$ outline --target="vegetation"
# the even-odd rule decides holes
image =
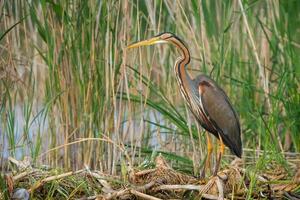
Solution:
[[[4,0],[0,2],[0,133],[0,169],[4,172],[10,169],[7,160],[8,156],[22,160],[24,156],[30,156],[34,165],[45,165],[71,170],[81,169],[86,166],[113,175],[119,175],[126,172],[127,163],[131,166],[149,167],[157,153],[162,153],[174,169],[190,174],[198,175],[206,150],[204,131],[194,120],[183,100],[176,82],[173,66],[178,55],[176,49],[168,45],[158,45],[154,47],[126,50],[128,44],[166,31],[174,33],[184,40],[190,49],[192,59],[188,69],[193,77],[202,72],[213,77],[227,93],[240,117],[242,129],[245,167],[252,173],[256,174],[268,169],[270,163],[275,163],[285,168],[291,177],[294,173],[293,169],[299,164],[300,142],[299,138],[300,128],[300,31],[300,2],[295,0],[285,1],[207,1],[203,0],[179,1],[166,0],[150,1],[129,0],[119,1],[65,1],[43,0],[38,1]],[[222,164],[225,166],[233,159],[229,151]],[[255,175],[250,181],[250,192],[255,186]]]

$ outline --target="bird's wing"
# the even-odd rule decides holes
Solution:
[[[222,139],[226,146],[239,157],[241,157],[242,151],[242,147],[240,131],[240,126],[239,121],[237,115],[234,110],[230,103],[228,98],[224,91],[220,88],[214,83],[210,83],[204,80],[199,82],[198,88],[199,90],[200,104],[202,107],[202,109],[210,122],[211,122],[222,138]]]

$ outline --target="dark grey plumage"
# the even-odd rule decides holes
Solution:
[[[226,94],[217,84],[214,80],[204,75],[199,75],[194,81],[194,85],[196,85],[199,87],[203,87],[203,92],[201,95],[199,91],[199,98],[201,98],[202,106],[206,115],[213,127],[205,125],[208,122],[205,122],[198,117],[196,117],[201,125],[208,131],[218,138],[219,138],[219,133],[225,145],[229,147],[232,152],[240,158],[242,154],[242,150],[241,133],[239,120],[237,114],[233,108]]]

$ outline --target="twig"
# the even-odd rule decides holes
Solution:
[[[120,190],[108,195],[105,199],[109,200],[110,199],[114,199],[118,197],[123,196],[130,193],[130,189],[128,188],[126,189]]]
[[[28,169],[31,169],[31,158],[27,156],[21,161],[17,160],[16,159],[12,157],[8,157],[8,159],[9,161],[17,166],[18,170],[22,170],[21,171]]]
[[[114,191],[110,185],[105,179],[108,179],[104,176],[101,176],[101,175],[95,172],[90,171],[89,168],[86,167],[88,175],[92,176],[93,177],[99,181],[100,183],[105,189],[101,189],[104,190],[107,192],[112,192]]]
[[[94,196],[84,197],[77,199],[75,200],[93,200],[97,198],[97,196],[96,195],[92,195]]]
[[[208,194],[201,194],[201,197],[204,197],[206,199],[215,200],[219,200],[221,199],[217,196]],[[224,197],[222,200],[226,200]]]
[[[220,179],[222,178],[217,177],[216,183],[218,190],[219,195],[219,199],[224,199],[224,185],[222,180]]]
[[[199,191],[201,190],[203,186],[199,185],[161,185],[157,187],[156,186],[155,190],[180,190],[178,189],[187,190],[195,190]]]
[[[69,172],[58,175],[48,177],[41,180],[36,183],[38,184],[33,185],[28,191],[28,192],[32,192],[34,190],[40,187],[46,183],[51,181],[59,179],[73,175],[81,173],[86,170],[84,169],[79,170],[74,172]]]
[[[130,192],[134,195],[142,198],[146,200],[162,200],[162,199],[151,196],[135,190],[133,189],[131,189]]]
[[[25,171],[17,175],[12,177],[12,178],[14,182],[19,180],[20,179],[21,179],[26,176],[28,175],[32,175],[31,174],[36,172],[41,170],[36,169],[33,169],[29,171]]]
[[[107,138],[104,134],[103,137],[104,138],[78,138],[78,140],[58,146],[48,150],[45,152],[39,155],[38,158],[40,159],[48,154],[53,151],[55,151],[59,149],[64,148],[67,146],[71,145],[88,141],[103,141],[111,144],[117,146],[120,151],[124,153],[127,159],[130,160],[130,158],[128,154],[127,154],[125,149],[124,146],[118,144],[114,141],[108,137]]]
[[[107,142],[112,144],[116,144],[114,142],[106,138],[78,138],[78,140],[72,142],[57,146],[53,148],[48,150],[45,152],[40,154],[38,157],[40,159],[50,153],[50,152],[58,150],[67,146],[70,146],[71,145],[80,143],[88,141],[102,141]],[[120,150],[122,151],[123,150],[120,146]]]

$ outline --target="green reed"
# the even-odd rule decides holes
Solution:
[[[0,39],[2,53],[0,66],[1,72],[9,72],[5,78],[1,78],[1,151],[6,151],[11,156],[16,156],[15,150],[20,149],[20,157],[30,155],[35,162],[70,168],[81,168],[85,165],[115,174],[120,172],[120,160],[124,159],[133,165],[139,164],[155,151],[165,154],[177,168],[184,165],[185,171],[197,173],[205,154],[204,131],[195,121],[186,106],[177,86],[173,66],[179,54],[172,46],[161,45],[127,51],[125,47],[132,42],[150,37],[165,31],[173,32],[186,42],[191,52],[192,60],[188,69],[193,78],[200,73],[204,73],[214,78],[229,96],[241,119],[243,145],[246,159],[263,161],[266,152],[279,163],[284,163],[283,151],[300,152],[299,130],[300,102],[299,89],[300,65],[299,54],[299,1],[243,1],[242,5],[247,19],[244,19],[238,1],[135,1],[131,0],[119,1],[61,1],[45,0],[28,2],[7,0],[0,3],[2,13]],[[256,49],[253,48],[245,21],[247,21]],[[21,106],[22,116],[16,117],[16,109]],[[8,147],[2,146],[5,140]],[[255,59],[257,54],[260,62]],[[16,136],[20,137],[18,142]]]

